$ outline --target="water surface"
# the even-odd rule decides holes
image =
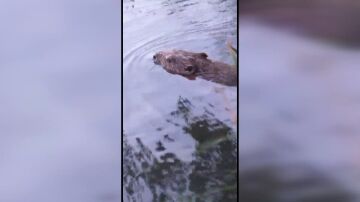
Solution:
[[[314,38],[306,37],[287,30],[274,27],[249,18],[243,18],[240,23],[240,45],[239,49],[240,59],[240,148],[240,198],[246,202],[279,201],[289,202],[294,201],[329,202],[354,202],[359,201],[359,153],[360,129],[359,125],[360,111],[360,95],[358,87],[360,71],[359,66],[360,51],[331,43],[325,43]]]
[[[120,201],[121,173],[120,98],[121,94],[120,27],[120,2],[112,1],[82,0],[78,1],[64,0],[44,1],[36,0],[24,1],[15,0],[0,2],[0,22],[2,26],[0,37],[0,102],[0,202],[100,202]]]
[[[157,51],[171,49],[181,49],[197,52],[206,52],[210,58],[226,62],[232,64],[231,58],[226,49],[226,40],[236,44],[236,1],[232,0],[227,1],[211,0],[204,1],[188,0],[177,1],[167,0],[158,0],[152,1],[136,0],[124,2],[124,82],[124,161],[124,185],[125,201],[236,201],[236,164],[237,160],[236,131],[233,116],[236,111],[236,88],[223,86],[199,79],[191,81],[179,76],[169,74],[160,67],[153,64],[152,57]]]

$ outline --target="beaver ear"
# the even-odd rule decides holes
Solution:
[[[185,69],[185,71],[191,72],[194,71],[194,67],[189,65],[190,66],[186,66]]]
[[[208,56],[206,53],[202,52],[203,53],[198,53],[199,56],[203,58],[207,58]]]
[[[184,69],[187,73],[188,74],[193,74],[197,72],[197,67],[192,65],[189,65],[184,68]]]

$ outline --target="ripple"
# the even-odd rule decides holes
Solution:
[[[187,29],[180,32],[176,32],[164,33],[146,38],[140,41],[135,45],[128,51],[124,53],[124,64],[125,71],[132,64],[138,64],[146,58],[151,58],[152,54],[160,50],[178,48],[184,44],[191,44],[191,42],[196,42],[204,44],[208,41],[218,38],[225,38],[229,36],[233,36],[236,34],[232,26],[233,22],[230,21],[226,22],[222,22],[215,24],[208,24],[208,22],[203,23],[195,22],[191,22],[192,27]],[[182,47],[186,49],[191,49],[191,47]]]

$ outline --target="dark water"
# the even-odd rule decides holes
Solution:
[[[207,52],[210,58],[231,63],[231,58],[226,49],[226,40],[236,44],[236,1],[222,1],[218,0],[200,1],[190,0],[174,1],[158,0],[154,1],[137,0],[124,2],[124,56],[123,60],[124,84],[124,162],[124,201],[236,201],[237,182],[236,177],[237,148],[236,141],[236,126],[233,114],[236,113],[236,88],[222,86],[203,80],[190,81],[178,76],[169,74],[159,67],[153,64],[152,57],[155,52],[168,49],[182,49],[197,52]]]

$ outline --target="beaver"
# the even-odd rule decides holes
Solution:
[[[237,72],[236,68],[223,62],[215,61],[208,59],[208,55],[202,52],[198,53],[190,52],[182,50],[171,50],[167,51],[163,51],[157,52],[153,57],[154,64],[161,65],[168,73],[180,75],[190,80],[194,80],[198,77],[210,81],[224,85],[229,86],[237,86]]]

